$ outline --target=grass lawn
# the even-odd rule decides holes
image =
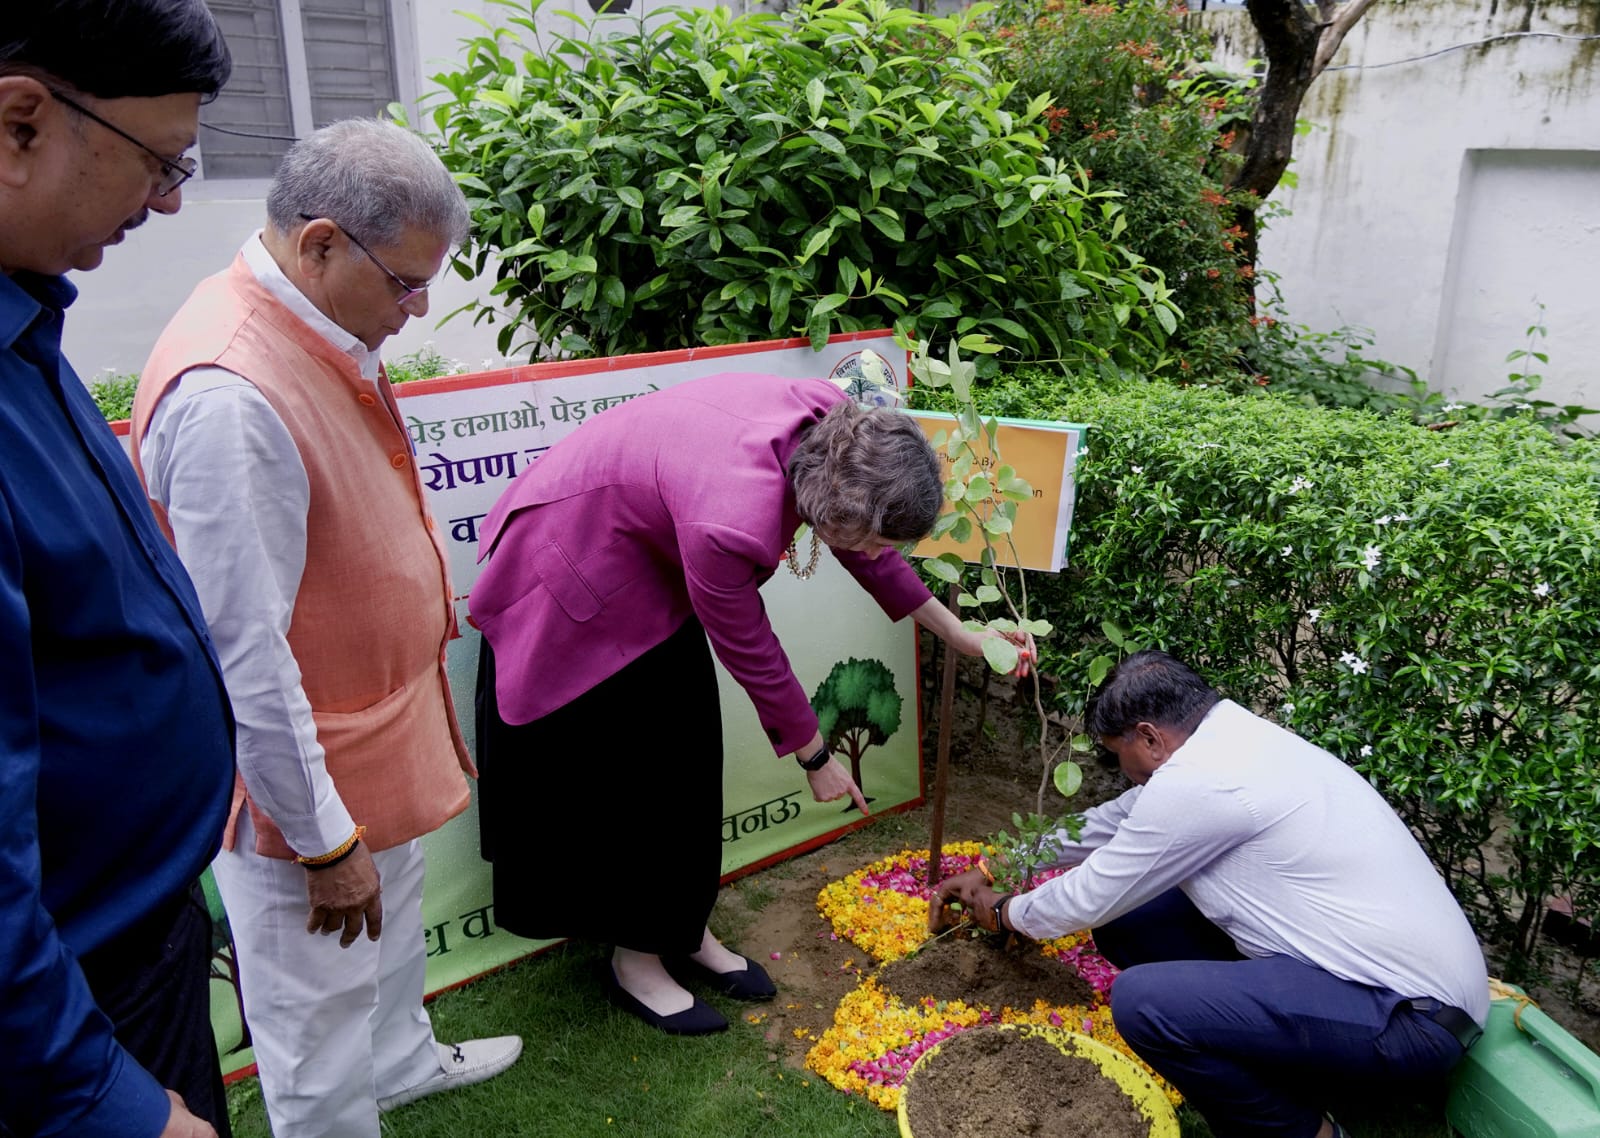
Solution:
[[[443,1040],[521,1033],[526,1046],[519,1064],[490,1082],[420,1101],[384,1116],[384,1134],[399,1136],[539,1136],[671,1138],[750,1135],[831,1138],[889,1138],[898,1132],[893,1118],[866,1102],[841,1095],[813,1076],[784,1067],[758,1029],[739,1017],[748,1008],[731,1000],[713,1000],[734,1025],[718,1036],[689,1039],[668,1036],[611,1007],[596,981],[602,953],[587,946],[556,949],[439,997],[429,1005],[437,1037]],[[257,1081],[253,1077],[230,1087],[229,1098],[237,1138],[266,1138],[268,1131]]]
[[[784,1041],[773,1042],[743,1015],[772,1005],[749,1005],[710,996],[732,1025],[728,1033],[688,1040],[665,1035],[612,1008],[597,981],[604,956],[597,946],[559,947],[438,997],[429,1005],[437,1037],[443,1041],[520,1033],[526,1048],[517,1066],[487,1083],[427,1099],[383,1116],[383,1133],[394,1138],[613,1138],[896,1138],[895,1116],[836,1090],[788,1061]],[[712,928],[737,945],[762,909],[783,904],[812,906],[816,880],[830,879],[899,849],[927,846],[927,809],[889,817],[824,848],[742,880],[721,892]],[[1427,1103],[1382,1104],[1362,1099],[1338,1106],[1336,1114],[1356,1138],[1448,1138],[1437,1096]],[[251,1077],[230,1087],[229,1102],[237,1138],[267,1138],[269,1133],[257,1081]],[[991,829],[992,820],[961,816],[1003,796],[986,782],[956,793],[948,841]],[[1211,1138],[1209,1130],[1193,1111],[1179,1110],[1184,1138]]]

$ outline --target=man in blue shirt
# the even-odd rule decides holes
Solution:
[[[232,719],[214,651],[189,580],[156,525],[127,460],[60,350],[63,316],[76,291],[61,274],[97,267],[106,247],[153,212],[175,213],[194,162],[183,153],[195,143],[200,99],[217,91],[231,70],[228,51],[202,0],[30,0],[7,5],[0,31],[0,904],[0,1135],[90,1138],[208,1138],[227,1133],[227,1115],[208,1018],[207,979],[211,929],[194,885],[217,848],[233,788]]]

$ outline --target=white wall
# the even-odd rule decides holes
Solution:
[[[66,355],[86,380],[108,369],[120,372],[139,371],[162,328],[201,279],[226,267],[244,240],[263,224],[266,181],[197,179],[183,186],[182,208],[175,217],[152,215],[145,225],[129,233],[123,244],[108,250],[101,268],[72,276],[81,293],[66,323]],[[428,94],[432,75],[457,66],[461,39],[484,31],[461,13],[469,11],[492,21],[503,19],[507,9],[481,0],[393,0],[397,50],[415,52],[400,64],[400,91]],[[411,322],[387,343],[383,354],[390,359],[432,342],[444,355],[477,368],[485,358],[499,357],[495,337],[501,325],[474,325],[466,314],[439,325],[439,319],[475,298],[486,298],[493,272],[486,283],[466,283],[450,271],[431,292],[429,316]],[[540,27],[572,27],[554,12],[569,7],[590,17],[586,3],[550,4],[539,14]],[[634,0],[629,15],[648,14],[666,6],[665,0]],[[622,26],[632,21],[615,19],[603,22]]]
[[[1476,397],[1505,385],[1507,353],[1522,345],[1542,301],[1548,330],[1545,398],[1600,404],[1600,108],[1595,68],[1600,59],[1600,39],[1515,38],[1391,66],[1378,66],[1504,33],[1535,31],[1578,37],[1600,34],[1600,6],[1589,0],[1485,5],[1464,0],[1391,0],[1374,6],[1351,33],[1333,65],[1313,86],[1300,115],[1315,126],[1295,147],[1298,188],[1282,187],[1273,195],[1292,215],[1272,222],[1262,241],[1261,265],[1280,274],[1290,317],[1322,330],[1349,323],[1374,330],[1377,356],[1416,368],[1435,388]],[[1244,12],[1192,15],[1217,36],[1222,58],[1233,63],[1261,53]]]

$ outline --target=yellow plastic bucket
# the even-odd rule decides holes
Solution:
[[[1166,1095],[1145,1070],[1125,1055],[1086,1035],[1058,1027],[1016,1024],[1000,1024],[968,1029],[974,1031],[1012,1031],[1045,1039],[1065,1055],[1089,1059],[1126,1092],[1141,1114],[1150,1121],[1150,1138],[1179,1138],[1180,1131],[1176,1115]],[[907,1113],[906,1100],[919,1072],[940,1049],[940,1045],[935,1045],[919,1056],[908,1075],[897,1112],[899,1130],[902,1138],[914,1138]]]

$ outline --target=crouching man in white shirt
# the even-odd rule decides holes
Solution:
[[[1057,833],[1058,863],[1077,867],[1023,894],[997,894],[976,869],[941,883],[929,919],[942,923],[944,902],[961,900],[981,923],[1042,940],[1092,928],[1100,951],[1123,971],[1110,993],[1114,1023],[1127,1042],[1204,1116],[1218,1138],[1341,1138],[1343,1130],[1324,1114],[1323,1093],[1354,1082],[1434,1080],[1452,1067],[1481,1030],[1489,1004],[1483,954],[1465,916],[1403,822],[1363,778],[1332,755],[1220,696],[1192,670],[1164,652],[1144,651],[1125,659],[1105,682],[1088,711],[1088,728],[1135,786],[1113,801],[1087,811],[1079,839]]]

